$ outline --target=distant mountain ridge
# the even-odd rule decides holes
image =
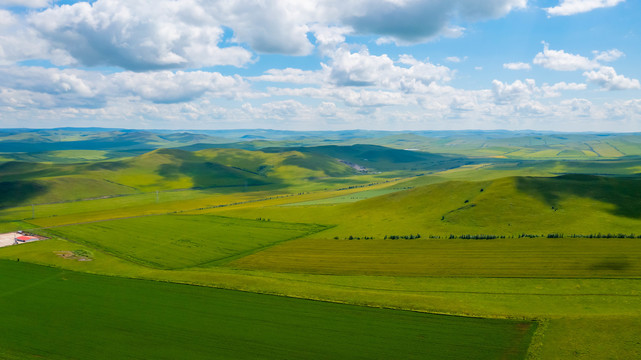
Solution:
[[[452,131],[384,131],[362,130],[324,131],[299,131],[256,129],[214,130],[156,130],[77,128],[59,128],[55,129],[0,129],[0,153],[30,153],[67,150],[91,150],[124,151],[141,153],[160,148],[179,148],[192,151],[214,147],[253,150],[268,148],[291,148],[330,145],[376,145],[400,149],[412,149],[433,153],[473,157],[499,157],[523,159],[569,159],[614,158],[629,156],[641,156],[641,133],[568,133],[537,131],[509,131],[501,130],[479,131],[472,130]]]

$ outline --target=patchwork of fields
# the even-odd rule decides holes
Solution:
[[[13,329],[0,338],[0,358],[310,358],[507,358],[512,359],[585,358],[641,358],[641,210],[641,160],[633,156],[641,148],[628,138],[596,140],[586,135],[569,145],[553,136],[522,139],[497,138],[455,142],[440,139],[427,144],[420,137],[374,138],[371,142],[416,148],[453,149],[446,154],[432,154],[359,144],[356,140],[345,140],[345,145],[301,146],[284,142],[247,142],[243,148],[264,148],[261,152],[237,149],[157,150],[142,154],[100,150],[69,150],[8,157],[0,166],[1,186],[12,191],[0,199],[0,232],[30,229],[52,240],[0,249],[0,293],[2,329]],[[476,149],[492,158],[466,158]],[[445,316],[399,310],[413,310],[463,316]],[[22,200],[20,189],[30,190]]]

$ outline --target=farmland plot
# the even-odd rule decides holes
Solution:
[[[260,220],[248,220],[206,215],[164,215],[133,218],[68,226],[48,230],[56,235],[115,255],[144,265],[158,268],[171,269],[200,265],[248,253],[271,245],[278,242],[299,237],[326,229],[321,225],[275,222]]]
[[[19,262],[2,260],[0,264],[0,304],[19,304],[19,306],[0,306],[3,335],[0,339],[0,358],[95,359],[289,359],[299,358],[361,359],[458,359],[465,358],[486,359],[523,359],[536,326],[536,322],[447,316],[345,305],[202,287],[93,275],[57,269]],[[38,327],[26,319],[40,319]]]

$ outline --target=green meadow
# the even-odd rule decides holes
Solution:
[[[204,215],[161,215],[88,223],[46,230],[51,234],[145,265],[158,268],[178,268],[195,266],[225,259],[256,251],[282,241],[299,237],[325,229],[322,225],[314,225],[228,218]]]
[[[397,357],[420,359],[428,358],[453,359],[474,357],[478,359],[521,358],[526,353],[530,337],[536,328],[536,322],[481,319],[437,315],[345,305],[193,286],[92,275],[12,261],[0,261],[0,272],[3,279],[0,288],[2,327],[8,329],[0,339],[0,356],[9,359],[84,359],[136,359],[143,358],[166,359],[186,358],[193,359],[223,359],[344,358],[387,359]]]
[[[281,272],[345,275],[432,276],[550,278],[641,278],[641,239],[581,239],[565,238],[478,239],[448,239],[442,240],[424,239],[369,240],[322,239],[311,238],[292,241],[234,261],[230,266],[248,269],[258,269]]]
[[[68,135],[66,147],[94,142],[101,146],[82,149],[42,146],[41,152],[1,154],[0,174],[0,233],[24,229],[51,239],[0,249],[0,270],[9,280],[0,285],[0,301],[21,307],[3,306],[3,329],[17,329],[0,341],[1,358],[281,358],[445,358],[584,359],[637,358],[641,355],[641,212],[638,204],[641,197],[641,141],[638,135],[542,134],[490,132],[391,134],[380,133],[309,134],[291,140],[286,133],[270,139],[242,140],[243,133],[230,133],[227,141],[212,136],[160,135],[145,133],[52,135],[46,132],[13,138],[12,144]],[[115,349],[105,344],[123,343]],[[156,149],[170,144],[175,149]]]
[[[331,204],[354,202],[391,193],[407,189],[407,187],[403,188],[393,187],[388,187],[383,189],[371,190],[366,190],[345,195],[327,198],[323,198],[314,200],[303,201],[295,203],[286,204],[286,206],[316,205]]]

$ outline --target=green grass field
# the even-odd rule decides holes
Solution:
[[[160,215],[116,220],[67,226],[48,230],[52,234],[105,251],[123,258],[149,266],[160,268],[180,268],[200,265],[234,257],[261,249],[279,242],[310,234],[326,228],[318,225],[238,219],[214,216],[180,215]]]
[[[287,206],[319,205],[332,204],[347,203],[354,202],[367,199],[400,191],[409,189],[406,187],[400,188],[398,187],[390,187],[381,189],[373,190],[366,190],[346,195],[339,196],[306,201],[291,203],[284,205]]]
[[[377,309],[183,285],[91,275],[17,262],[0,261],[0,273],[4,279],[0,284],[0,314],[3,326],[7,330],[0,339],[0,356],[9,359],[87,359],[138,359],[143,358],[166,359],[258,358],[265,359],[302,358],[353,358],[374,359],[405,358],[459,359],[473,357],[477,359],[524,358],[530,338],[536,327],[534,322],[481,319],[424,314],[412,312]],[[41,325],[24,319],[40,319]]]
[[[409,276],[518,277],[560,278],[589,277],[641,278],[641,239],[559,239],[537,238],[476,240],[454,239],[343,240],[310,238],[291,241],[239,259],[228,265],[235,267],[282,272],[333,274]]]

